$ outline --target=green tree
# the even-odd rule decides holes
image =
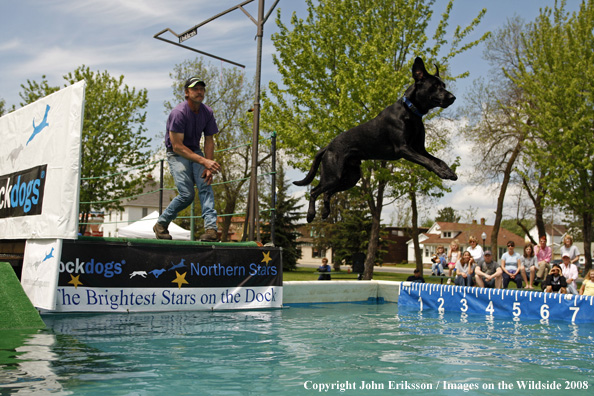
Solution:
[[[438,210],[437,215],[435,219],[435,222],[445,222],[458,223],[460,220],[460,216],[456,210],[451,207],[445,207],[443,208]]]
[[[542,9],[535,22],[531,23],[523,39],[525,50],[520,61],[518,74],[512,79],[523,91],[530,106],[523,106],[521,117],[530,119],[535,140],[527,143],[531,160],[543,169],[553,166],[556,170],[544,175],[544,182],[552,200],[563,210],[571,212],[582,219],[582,228],[585,256],[591,258],[592,226],[594,215],[594,143],[592,136],[594,117],[594,81],[589,77],[594,71],[594,2],[590,0],[581,2],[579,12],[570,13],[565,10],[566,1],[556,2],[555,7]],[[586,271],[591,267],[591,261],[586,259]]]
[[[530,121],[518,116],[520,107],[525,100],[522,91],[510,78],[517,70],[521,54],[523,50],[521,35],[525,28],[524,23],[518,16],[508,20],[504,26],[493,34],[487,41],[484,56],[492,66],[491,79],[485,83],[481,80],[476,82],[468,98],[465,114],[470,121],[469,125],[464,131],[467,138],[473,145],[473,152],[475,156],[475,165],[480,174],[484,175],[485,183],[489,182],[498,186],[496,210],[490,244],[496,246],[503,216],[505,198],[509,187],[515,183],[521,183],[521,176],[517,169],[524,162],[525,143],[530,137],[527,125]]]
[[[413,243],[415,254],[416,268],[423,273],[422,252],[419,239],[419,208],[423,201],[433,201],[439,198],[443,197],[444,193],[452,190],[443,184],[443,180],[433,173],[418,165],[406,162],[400,162],[398,171],[394,173],[394,177],[397,181],[395,191],[396,195],[405,197],[409,200],[411,208],[411,236]],[[459,165],[459,158],[450,167],[455,171]]]
[[[519,236],[524,237],[528,234],[529,229],[534,226],[534,221],[523,220],[513,219],[504,219],[501,223],[501,228],[510,231]],[[531,241],[534,245],[538,241]]]
[[[21,84],[21,87],[23,91],[19,93],[19,95],[23,101],[20,104],[22,107],[26,105],[34,102],[57,91],[61,88],[58,86],[50,86],[47,80],[46,75],[42,75],[42,80],[39,82],[27,79],[27,85]]]
[[[422,54],[427,64],[438,62],[443,76],[447,74],[449,60],[454,56],[478,44],[486,35],[475,41],[463,43],[484,15],[485,9],[465,28],[457,27],[452,34],[446,32],[453,1],[449,2],[430,41],[426,34],[428,24],[433,15],[432,8],[434,1],[379,0],[373,2],[322,0],[315,7],[312,0],[307,0],[308,16],[305,21],[293,15],[290,29],[277,19],[280,31],[272,37],[278,54],[272,57],[283,79],[284,88],[273,82],[269,84],[270,96],[264,99],[263,121],[270,129],[283,130],[283,146],[294,155],[291,165],[303,170],[308,168],[315,153],[339,133],[373,118],[383,109],[397,100],[411,82],[410,72],[414,55]],[[381,161],[363,163],[362,185],[371,212],[372,224],[366,262],[366,277],[370,276],[378,247],[381,214],[385,197],[390,195],[393,163]],[[467,74],[448,76],[449,81]]]
[[[82,66],[63,77],[66,82],[63,86],[68,86],[82,80],[86,80],[85,105],[82,138],[82,151],[80,201],[81,222],[79,231],[84,234],[91,208],[121,208],[119,199],[138,193],[141,189],[143,180],[119,173],[124,169],[138,166],[149,162],[150,154],[149,147],[151,139],[146,137],[146,130],[144,126],[146,115],[145,109],[148,102],[146,89],[137,90],[124,84],[124,76],[113,77],[107,72],[93,72],[88,67]],[[21,85],[23,91],[19,94],[23,100],[22,106],[61,89],[56,86],[50,86],[43,75],[40,83],[28,79],[26,85]]]
[[[222,170],[213,184],[213,188],[217,197],[216,204],[217,211],[222,217],[221,231],[222,235],[222,242],[228,240],[228,232],[231,222],[231,215],[246,204],[247,190],[247,185],[251,172],[251,147],[244,144],[251,141],[252,127],[252,116],[248,111],[252,105],[254,90],[253,84],[247,81],[242,71],[235,68],[217,68],[204,62],[202,58],[191,60],[186,60],[174,66],[174,70],[170,75],[172,81],[173,99],[164,103],[166,115],[179,103],[185,101],[184,85],[186,80],[192,76],[199,76],[206,84],[206,94],[205,103],[213,109],[219,130],[215,137],[216,147],[215,160],[221,164]],[[261,144],[259,151],[259,164],[264,172],[270,157],[269,144]],[[189,208],[179,214],[183,217],[190,215]],[[202,212],[198,203],[195,207],[196,214]]]
[[[297,262],[301,257],[301,252],[298,248],[297,239],[299,235],[296,231],[296,226],[302,217],[301,207],[298,203],[299,199],[291,196],[289,192],[290,184],[286,177],[284,167],[280,161],[277,170],[277,200],[274,221],[275,232],[274,237],[274,245],[283,249],[283,269],[290,271],[296,269]],[[269,220],[263,226],[262,241],[266,243],[270,242],[271,228],[271,217],[268,210],[267,214],[263,215],[263,220]]]

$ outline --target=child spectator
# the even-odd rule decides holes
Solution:
[[[318,278],[318,280],[331,280],[331,274],[330,276],[331,268],[329,264],[328,263],[328,259],[323,257],[322,261],[322,265],[318,268],[318,272],[322,273],[323,272],[328,272],[328,274],[320,274]]]
[[[472,286],[472,270],[474,262],[472,256],[469,251],[465,251],[461,257],[456,264],[456,272],[455,285],[464,286]]]
[[[590,296],[594,296],[594,269],[592,269],[585,275],[584,280],[582,286],[579,291],[580,295]]]
[[[561,255],[568,254],[571,263],[577,266],[578,264],[580,253],[577,247],[573,243],[573,239],[570,235],[566,235],[563,239],[563,246],[561,246],[560,251]]]
[[[455,238],[450,244],[450,248],[448,254],[448,268],[449,270],[448,277],[452,277],[452,272],[455,268],[456,267],[456,263],[459,259],[461,257],[460,252],[459,241]]]
[[[436,254],[431,258],[432,264],[432,271],[431,275],[433,276],[437,275],[438,276],[444,276],[444,266],[445,268],[447,258],[445,252],[444,246],[440,245],[437,248]]]
[[[522,276],[528,278],[529,280],[527,287],[529,289],[533,289],[533,285],[536,274],[538,268],[537,257],[535,256],[534,247],[530,242],[524,248],[524,253],[521,259],[524,272]]]
[[[562,294],[566,294],[567,290],[567,283],[566,279],[561,272],[561,268],[558,264],[554,264],[549,274],[546,279],[546,287],[545,291],[549,293],[555,292]]]

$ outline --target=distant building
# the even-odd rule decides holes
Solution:
[[[554,251],[557,251],[563,243],[563,237],[568,233],[568,229],[565,225],[551,224],[547,224],[545,228],[547,240],[547,246],[553,246]],[[529,230],[529,235],[538,243],[540,237],[536,225],[533,228]],[[531,239],[526,235],[526,242]]]
[[[387,253],[382,257],[383,263],[393,263],[397,264],[409,261],[408,260],[408,241],[411,240],[411,234],[412,232],[410,227],[385,227],[382,233],[383,236],[388,242],[383,249],[387,250]],[[428,231],[428,228],[419,228],[419,232],[423,233]]]
[[[104,237],[117,237],[119,228],[124,227],[146,216],[151,212],[159,210],[159,199],[160,195],[159,188],[159,184],[150,177],[145,184],[142,192],[134,198],[124,200],[122,203],[123,210],[109,210],[104,213],[104,222],[101,228]],[[163,190],[163,209],[166,208],[171,201],[178,193],[173,190]]]
[[[545,228],[547,239],[547,246],[556,246],[557,250],[563,243],[563,238],[569,230],[566,226],[559,224],[546,224]],[[528,231],[528,235],[530,235],[538,244],[538,239],[541,235],[538,235],[538,228],[535,226]],[[530,238],[526,235],[526,241],[529,242]]]
[[[474,236],[479,242],[478,242],[484,249],[482,238],[483,231],[486,236],[485,240],[487,248],[499,257],[507,251],[507,241],[513,241],[516,247],[515,252],[522,253],[525,242],[523,237],[519,236],[508,230],[501,227],[498,234],[497,249],[497,254],[494,250],[490,245],[490,243],[493,226],[485,225],[484,220],[479,224],[475,222],[471,224],[440,222],[434,223],[428,231],[419,235],[419,242],[421,247],[423,260],[423,264],[431,264],[430,258],[435,254],[438,245],[443,245],[447,253],[452,240],[457,239],[459,243],[461,252],[467,249],[470,236]],[[414,262],[415,260],[413,239],[409,239],[407,242],[408,248],[408,262]]]
[[[242,240],[243,236],[245,217],[241,216],[232,216],[228,232],[228,237],[227,242],[238,242]],[[220,233],[222,229],[222,223],[224,219],[222,216],[217,216],[217,224],[219,232]]]
[[[310,224],[297,225],[296,230],[300,235],[297,239],[298,247],[302,251],[302,256],[298,263],[305,264],[321,264],[321,260],[325,257],[329,260],[329,264],[332,264],[332,248],[316,246],[315,242],[316,234],[315,228]]]
[[[86,230],[83,236],[103,237],[102,227],[104,220],[104,216],[103,212],[93,211],[88,215]],[[79,222],[83,222],[82,215],[79,214]]]

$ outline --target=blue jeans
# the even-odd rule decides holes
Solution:
[[[435,274],[440,275],[444,273],[443,266],[441,262],[439,263],[434,263],[433,261],[432,266],[432,268],[431,269],[432,273],[437,273]]]
[[[211,186],[207,184],[201,176],[205,168],[201,165],[176,154],[172,152],[167,152],[167,158],[169,165],[171,174],[174,179],[179,194],[173,199],[158,219],[159,223],[168,226],[171,221],[177,217],[178,213],[190,205],[194,200],[195,195],[194,184],[197,188],[202,209],[202,217],[204,221],[204,228],[217,230],[217,213],[214,207],[214,194]],[[196,150],[195,153],[203,157],[203,154],[200,150]]]
[[[472,286],[472,278],[471,276],[467,276],[465,279],[462,275],[457,275],[455,279],[455,285],[462,286]]]

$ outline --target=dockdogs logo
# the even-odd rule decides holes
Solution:
[[[7,175],[0,176],[0,218],[18,217],[32,215],[39,215],[42,211],[43,197],[45,186],[47,164],[39,166]]]

